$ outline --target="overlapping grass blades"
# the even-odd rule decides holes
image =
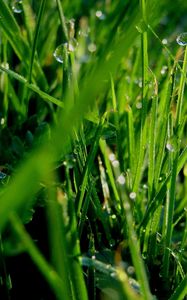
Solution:
[[[12,102],[16,113],[20,113],[22,104],[27,112],[30,99],[47,101],[48,106],[43,103],[42,109],[48,109],[46,113],[41,113],[40,122],[53,115],[53,121],[48,138],[44,137],[34,148],[27,152],[24,159],[10,176],[10,182],[0,189],[0,230],[3,234],[5,228],[10,225],[23,246],[52,288],[57,299],[74,299],[87,300],[90,296],[95,300],[98,288],[104,291],[111,285],[116,292],[119,299],[153,299],[154,292],[160,297],[165,282],[169,283],[169,276],[171,271],[173,281],[172,292],[166,284],[166,298],[171,300],[182,299],[186,294],[186,277],[183,267],[183,252],[186,245],[186,228],[179,245],[179,238],[174,236],[181,251],[180,255],[176,255],[172,238],[177,226],[183,226],[184,213],[178,216],[178,211],[184,210],[186,204],[184,200],[175,215],[176,191],[176,179],[182,177],[181,171],[186,162],[187,154],[184,138],[185,119],[182,110],[184,106],[187,56],[186,51],[182,70],[173,54],[162,44],[170,58],[162,58],[168,65],[168,75],[162,78],[151,60],[151,50],[148,64],[149,34],[151,33],[161,42],[154,30],[161,9],[168,1],[158,5],[156,1],[140,1],[140,8],[132,6],[136,1],[127,5],[121,2],[109,5],[105,28],[98,35],[98,40],[108,46],[104,49],[98,47],[98,52],[90,54],[91,59],[82,66],[75,54],[66,52],[66,66],[59,67],[54,64],[57,71],[52,72],[53,79],[48,76],[51,85],[49,94],[47,81],[39,62],[47,69],[51,61],[52,54],[45,53],[46,41],[41,51],[42,55],[36,55],[43,24],[45,0],[41,2],[35,29],[35,34],[27,28],[27,35],[24,36],[6,1],[0,0],[0,25],[4,40],[8,42],[19,59],[19,68],[14,72],[14,67],[0,66],[0,70],[6,75],[4,97],[5,114],[9,114],[8,101],[10,94],[14,96]],[[42,255],[22,225],[24,215],[36,202],[36,194],[42,187],[45,191],[47,216],[51,255],[51,266]],[[56,33],[59,29],[63,34],[59,42],[68,42],[69,37],[61,1],[55,3],[59,16],[59,20],[50,31]],[[94,258],[102,254],[103,248],[109,250],[110,255],[114,255],[113,266]],[[154,268],[159,269],[157,279],[162,276],[162,288],[160,294],[151,282]],[[134,271],[133,276],[138,282],[138,291],[134,286],[124,264],[133,265]],[[167,149],[168,141],[172,137],[177,139],[175,152]],[[27,101],[22,102],[26,92],[19,94],[14,86],[15,81],[27,92]],[[76,155],[75,166],[68,167],[66,157]],[[92,12],[88,18],[92,21],[92,38],[97,30]],[[77,15],[80,1],[75,4],[64,4],[67,10],[75,5]],[[176,66],[179,66],[180,78],[179,89],[176,78]],[[5,43],[4,50],[4,63],[7,63],[7,49],[9,45]],[[149,16],[146,10],[155,7],[155,11]],[[135,107],[139,100],[142,104],[141,111]],[[93,3],[88,5],[90,11],[97,6]],[[177,92],[178,99],[175,116],[175,98]],[[183,195],[180,181],[179,198]],[[50,49],[55,46],[53,36]],[[171,264],[171,256],[178,261]],[[114,14],[121,8],[119,17]],[[140,75],[139,86],[135,82]],[[121,81],[123,86],[121,92],[119,88]],[[75,153],[76,143],[80,147]],[[60,173],[63,165],[64,175]],[[130,79],[124,79],[128,73]],[[83,256],[81,251],[88,252]],[[31,96],[28,90],[34,92]],[[63,183],[59,181],[62,175]],[[109,135],[108,141],[105,132]]]

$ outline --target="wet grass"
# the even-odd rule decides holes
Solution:
[[[166,0],[158,5],[157,1],[104,1],[43,1],[38,2],[25,0],[21,3],[0,0],[0,59],[0,93],[1,97],[0,134],[0,245],[0,290],[2,299],[16,299],[24,297],[23,284],[27,285],[30,290],[26,299],[106,299],[168,299],[172,300],[185,299],[187,292],[186,284],[187,276],[187,222],[186,203],[187,175],[186,114],[187,108],[185,87],[186,83],[187,53],[185,34],[177,44],[176,37],[185,30],[187,4],[181,3],[178,15],[175,5]],[[44,285],[45,289],[41,291],[32,277],[26,277],[14,268],[18,261],[23,274],[30,267],[39,281],[39,286]],[[30,259],[25,266],[19,263],[26,253]],[[37,216],[41,210],[45,217]]]

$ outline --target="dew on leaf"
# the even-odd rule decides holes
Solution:
[[[62,44],[58,46],[54,52],[53,55],[58,62],[62,64],[63,63],[64,55],[64,44]]]
[[[176,41],[180,46],[186,46],[187,44],[187,32],[183,32],[185,33],[181,33],[181,34],[177,36]]]
[[[23,10],[22,5],[22,1],[18,0],[14,0],[16,1],[13,1],[12,5],[12,9],[14,13],[18,13],[16,14],[22,13]]]

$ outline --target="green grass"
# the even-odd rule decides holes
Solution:
[[[31,299],[48,299],[48,291],[54,299],[92,300],[101,299],[128,299],[143,300],[156,299],[181,300],[187,297],[186,281],[187,275],[187,191],[186,96],[187,48],[179,46],[176,42],[177,35],[185,31],[187,5],[178,0],[179,4],[166,0],[158,4],[156,0],[125,1],[22,1],[20,14],[13,12],[11,1],[0,0],[0,109],[0,280],[0,298],[12,300],[24,297],[24,285],[28,284],[30,291],[24,298]],[[30,259],[25,266],[20,263],[20,269],[26,272],[31,265],[40,283],[45,284],[46,290],[39,289],[36,282],[14,270],[14,263],[19,263],[26,253]],[[56,61],[53,52],[61,44],[63,64]],[[43,212],[46,217],[37,222],[37,216]]]

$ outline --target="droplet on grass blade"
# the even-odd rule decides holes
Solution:
[[[23,10],[22,4],[22,0],[16,0],[14,1],[13,1],[12,5],[12,9],[14,13],[18,13],[18,14],[22,12]]]
[[[162,67],[161,72],[160,70],[161,75],[165,75],[168,69],[169,68],[165,65],[163,66]]]
[[[0,124],[3,125],[5,124],[5,118],[1,118],[0,120]]]
[[[176,41],[180,46],[186,46],[187,44],[187,32],[183,32],[185,33],[181,33],[181,34],[177,36]]]
[[[125,178],[123,174],[122,174],[117,178],[117,182],[121,185],[124,185],[125,183]]]
[[[97,10],[99,11],[96,11],[96,17],[100,20],[105,20],[106,17],[104,13],[103,15],[103,12],[101,10]]]
[[[96,44],[92,43],[91,42],[88,46],[88,51],[92,53],[96,51],[97,47]]]
[[[111,162],[115,160],[116,158],[114,153],[110,153],[109,155],[109,159]]]
[[[114,247],[115,245],[115,240],[113,239],[112,238],[109,242],[110,247]]]
[[[2,180],[6,178],[7,176],[5,173],[1,172],[0,173],[0,180]]]
[[[173,145],[172,144],[168,142],[166,145],[167,150],[171,152],[175,152],[173,151],[175,150]]]
[[[135,192],[131,192],[129,195],[130,199],[134,200],[136,197],[136,193]]]
[[[58,62],[62,64],[63,63],[64,55],[64,44],[62,44],[58,46],[54,52],[53,55]]]
[[[168,41],[165,37],[162,41],[163,46],[164,45],[167,45],[168,43]]]
[[[117,160],[113,160],[112,162],[112,166],[115,168],[119,167],[119,161]]]
[[[78,45],[78,43],[76,39],[75,38],[71,38],[69,42],[68,44],[67,42],[67,49],[69,53],[74,52],[76,48]]]
[[[142,102],[137,102],[136,105],[137,110],[138,109],[142,109]]]

